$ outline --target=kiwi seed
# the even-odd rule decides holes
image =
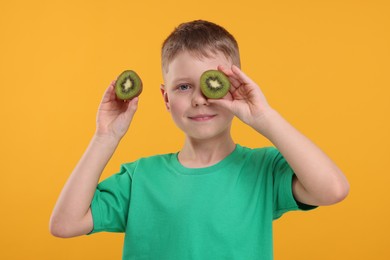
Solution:
[[[200,81],[200,85],[202,93],[208,98],[214,99],[218,99],[223,97],[229,92],[230,86],[230,82],[226,75],[222,72],[217,70],[209,70],[204,72],[201,76]]]
[[[118,77],[115,84],[115,92],[117,97],[122,100],[129,100],[135,97],[140,95],[142,91],[142,82],[140,78],[137,74],[137,73],[131,70],[127,70],[123,72],[118,76]]]

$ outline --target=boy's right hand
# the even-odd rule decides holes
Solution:
[[[90,207],[100,177],[104,169],[115,150],[120,140],[125,134],[131,122],[138,105],[138,98],[135,98],[130,101],[122,101],[117,98],[114,89],[115,81],[113,81],[105,92],[100,104],[97,115],[97,123],[95,135],[89,145],[86,151],[73,171],[64,187],[53,211],[50,221],[50,229],[53,235],[60,237],[73,237],[89,233],[93,228],[94,224]]]
[[[116,96],[114,88],[116,80],[114,80],[106,90],[103,97],[98,110],[96,122],[96,129],[95,136],[103,138],[113,138],[118,141],[124,136],[127,131],[138,106],[138,97],[133,98],[132,100],[128,101],[119,100]]]

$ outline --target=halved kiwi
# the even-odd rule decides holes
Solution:
[[[123,72],[118,76],[118,77],[115,84],[115,92],[117,97],[122,100],[129,100],[135,97],[140,95],[142,91],[142,82],[140,78],[137,74],[137,73],[131,70],[127,70]]]
[[[202,93],[208,98],[213,99],[218,99],[223,97],[229,92],[230,86],[230,82],[226,75],[222,72],[217,70],[206,70],[201,76],[200,81],[200,85]]]

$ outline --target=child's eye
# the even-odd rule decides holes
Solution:
[[[179,86],[178,84],[178,89],[182,91],[186,91],[186,90],[190,89],[190,85],[188,84],[180,84]]]

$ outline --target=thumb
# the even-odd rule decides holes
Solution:
[[[136,97],[134,98],[128,102],[128,104],[126,110],[126,114],[131,118],[132,118],[136,111],[138,107],[138,99],[139,101],[138,97]]]
[[[221,107],[231,112],[233,112],[232,107],[232,102],[231,100],[223,99],[208,99],[208,103],[216,105]]]

